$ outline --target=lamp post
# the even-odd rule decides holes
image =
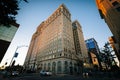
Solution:
[[[29,47],[26,45],[20,45],[22,46],[17,46],[17,47],[13,56],[9,65],[10,66],[12,66],[12,64],[14,57],[15,57],[19,54],[17,53],[16,53],[19,48],[24,47]],[[16,54],[17,54],[17,55],[16,56]]]

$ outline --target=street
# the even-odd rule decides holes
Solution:
[[[18,76],[10,77],[5,78],[5,77],[0,76],[0,80],[120,80],[119,78],[111,77],[103,77],[105,76],[99,77],[91,77],[87,76],[89,77],[85,77],[78,75],[63,75],[63,74],[48,76],[40,76],[40,74],[36,73],[30,73],[28,74],[22,74]]]

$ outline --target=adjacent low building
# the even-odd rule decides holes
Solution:
[[[0,63],[3,58],[12,40],[16,32],[19,27],[19,24],[15,23],[13,23],[9,26],[0,25]]]
[[[90,59],[90,63],[94,66],[98,66],[101,70],[102,69],[101,62],[99,58],[100,51],[97,43],[95,39],[94,38],[90,38],[90,39],[85,40],[88,51]]]

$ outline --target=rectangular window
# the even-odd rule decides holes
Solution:
[[[116,1],[111,4],[114,6],[118,5],[120,4]]]
[[[100,0],[100,3],[103,1],[105,0]]]
[[[120,12],[120,7],[117,7],[116,10]]]

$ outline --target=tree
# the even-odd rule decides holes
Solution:
[[[19,7],[19,3],[22,1],[29,2],[26,0],[18,0],[20,1],[16,0],[0,0],[0,25],[3,25],[8,26],[13,23],[16,23],[16,21],[15,17],[18,13]]]
[[[104,47],[100,55],[101,59],[102,62],[105,63],[106,69],[108,69],[106,70],[111,69],[112,65],[113,67],[113,61],[115,66],[116,65],[114,59],[114,55],[111,54],[113,51],[111,48],[109,43],[107,43],[109,42],[105,43]]]

